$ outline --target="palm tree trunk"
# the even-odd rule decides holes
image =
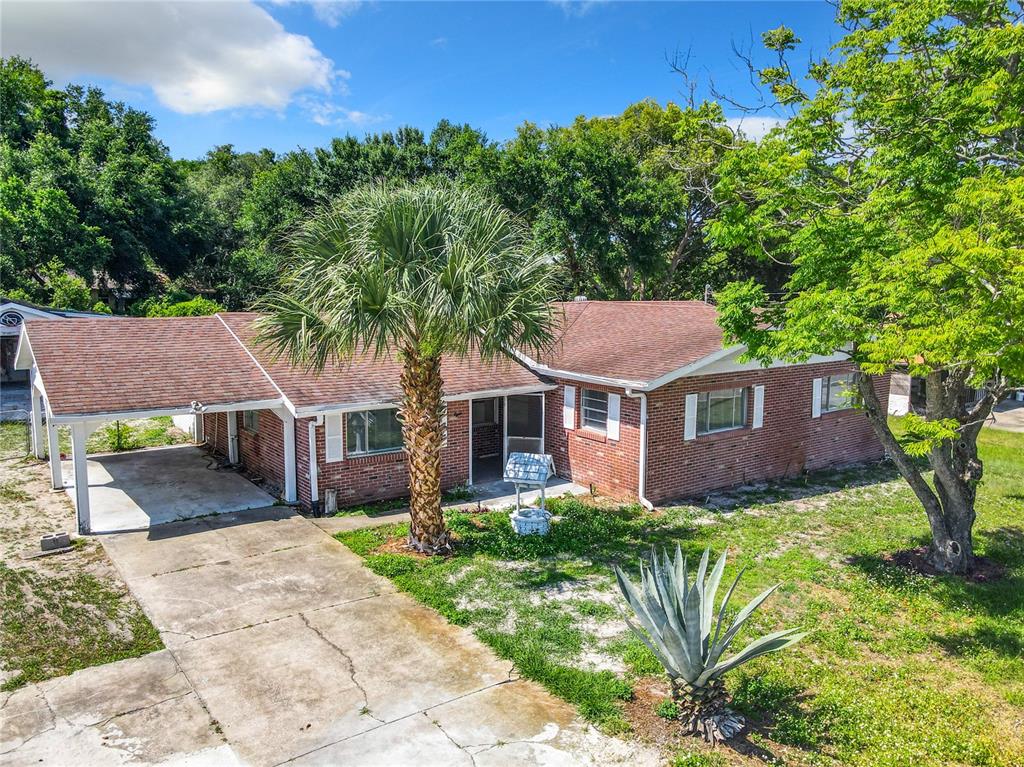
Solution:
[[[403,355],[403,368],[401,379],[403,402],[400,411],[405,449],[408,457],[411,519],[408,544],[418,551],[429,554],[443,554],[451,551],[451,542],[441,508],[441,453],[443,442],[443,420],[442,380],[440,370],[440,359],[436,357],[423,357],[413,350],[407,350]]]

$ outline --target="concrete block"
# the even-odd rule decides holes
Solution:
[[[66,532],[57,532],[43,535],[41,539],[41,547],[42,551],[51,551],[70,547],[71,543],[70,535]]]

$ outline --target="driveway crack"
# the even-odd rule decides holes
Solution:
[[[423,714],[428,720],[434,726],[458,749],[467,755],[472,765],[476,766],[476,759],[474,754],[468,751],[466,747],[457,742],[444,728],[437,719],[432,719],[427,711],[424,711]]]
[[[298,616],[308,628],[312,631],[323,641],[340,655],[346,662],[349,668],[349,674],[352,682],[360,692],[363,698],[364,704],[360,714],[368,716],[381,724],[386,724],[386,722],[373,714],[369,707],[369,698],[366,690],[357,678],[354,662],[350,656],[338,645],[331,640],[321,631],[309,621],[305,614],[299,612]]]

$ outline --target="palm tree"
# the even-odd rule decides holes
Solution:
[[[477,354],[488,360],[511,356],[513,348],[538,350],[551,342],[553,318],[549,302],[551,281],[548,258],[533,245],[525,228],[509,212],[477,193],[447,185],[421,183],[407,186],[373,185],[353,191],[299,225],[287,240],[290,260],[281,289],[262,302],[266,315],[259,320],[261,340],[275,353],[318,373],[326,364],[369,352],[379,359],[396,354],[402,363],[400,418],[409,467],[411,521],[408,544],[424,553],[445,553],[452,547],[441,509],[441,451],[445,435],[441,357]]]

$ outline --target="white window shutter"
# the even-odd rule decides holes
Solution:
[[[338,414],[327,415],[325,419],[325,460],[328,462],[337,462],[343,460],[343,448],[342,415]]]
[[[818,418],[821,416],[822,396],[822,378],[813,378],[812,401],[812,418]]]
[[[608,440],[619,440],[620,436],[620,395],[608,393],[608,405],[606,427],[606,435]]]
[[[687,394],[685,401],[684,426],[684,440],[694,440],[697,435],[697,408],[698,394]]]
[[[576,396],[576,387],[572,386],[564,386],[563,389],[564,394],[563,399],[563,428],[571,430],[575,428]]]
[[[752,424],[752,428],[756,429],[763,427],[764,392],[765,388],[764,385],[754,385],[754,391]]]

